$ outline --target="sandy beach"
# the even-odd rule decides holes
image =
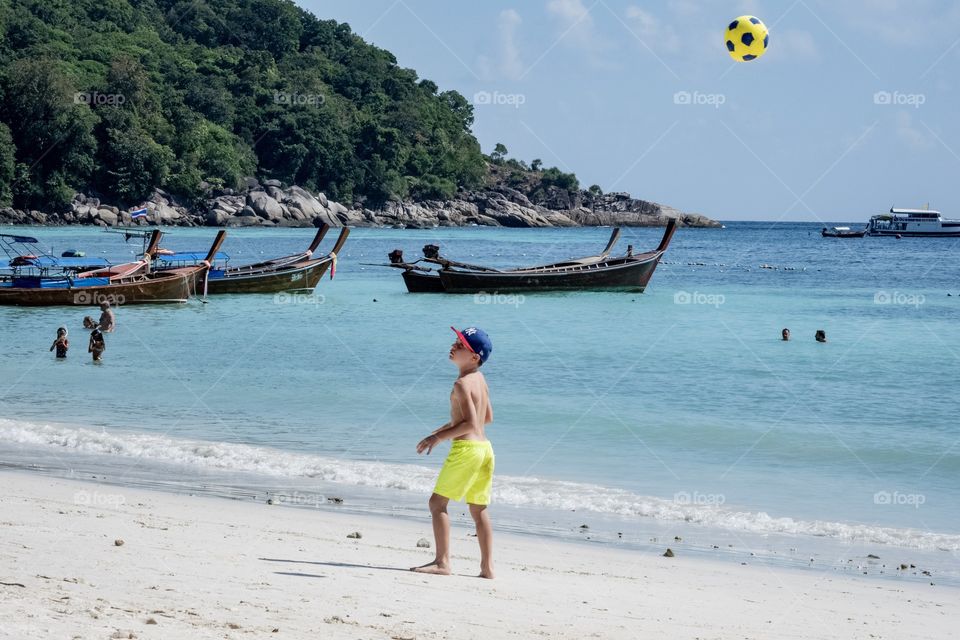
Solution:
[[[698,558],[672,557],[501,533],[496,536],[497,579],[477,579],[478,552],[469,528],[453,529],[453,577],[422,576],[405,569],[431,559],[431,549],[416,547],[421,538],[431,539],[429,524],[339,512],[335,508],[299,509],[253,502],[170,494],[4,471],[0,521],[0,636],[14,638],[439,638],[543,637],[552,638],[812,638],[951,638],[960,612],[960,592],[951,587],[720,562]]]

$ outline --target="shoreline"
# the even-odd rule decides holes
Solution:
[[[907,535],[912,531],[850,521],[804,520],[768,516],[766,512],[737,510],[714,513],[714,509],[592,484],[500,474],[493,501],[502,515],[494,520],[496,531],[573,544],[659,554],[669,546],[675,551],[726,564],[749,564],[806,571],[829,571],[837,575],[859,575],[889,583],[918,582],[960,586],[959,551],[892,542],[876,536]],[[272,499],[276,505],[323,512],[340,511],[359,515],[392,516],[430,525],[424,505],[438,470],[430,466],[334,458],[266,447],[198,439],[171,439],[140,431],[101,431],[66,423],[38,423],[0,420],[0,433],[13,448],[0,447],[0,472],[22,473],[55,480],[94,482],[112,488],[114,493],[130,490],[157,490],[169,495],[193,495],[263,504]],[[630,513],[599,509],[583,501],[613,499]],[[47,458],[56,462],[50,467],[29,462]],[[955,540],[955,535],[923,533]],[[744,518],[756,520],[749,529]]]
[[[892,584],[849,576],[727,563],[677,554],[677,558],[496,532],[495,549],[498,577],[492,582],[476,579],[479,552],[468,528],[453,526],[453,577],[423,576],[406,570],[433,557],[428,549],[416,548],[421,537],[432,541],[429,524],[379,516],[275,508],[265,504],[169,494],[3,471],[0,571],[1,614],[7,630],[20,638],[87,636],[154,638],[218,638],[277,632],[281,638],[316,633],[329,638],[500,637],[507,635],[557,637],[636,637],[638,627],[663,637],[753,638],[952,637],[950,621],[960,614],[957,587],[911,583]],[[346,538],[353,531],[361,531],[361,539]]]

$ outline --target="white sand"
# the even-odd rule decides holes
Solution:
[[[613,549],[497,533],[497,580],[472,578],[478,568],[476,541],[465,529],[454,529],[454,577],[422,576],[402,569],[431,559],[431,550],[415,548],[418,538],[433,539],[427,524],[338,512],[336,508],[297,509],[213,498],[182,496],[5,472],[0,474],[0,582],[25,585],[0,587],[0,637],[20,638],[386,638],[686,638],[930,639],[955,637],[960,615],[960,589],[820,572],[769,568]],[[363,532],[360,541],[345,537],[354,530]],[[108,504],[122,495],[123,505]]]

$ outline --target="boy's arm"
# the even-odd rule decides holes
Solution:
[[[459,406],[461,419],[456,422],[451,422],[437,430],[418,444],[417,453],[430,453],[434,447],[444,440],[453,439],[474,430],[477,423],[476,409],[464,384],[458,380],[454,385],[451,403]]]

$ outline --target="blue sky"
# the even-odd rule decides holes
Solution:
[[[960,69],[960,3],[931,0],[754,1],[684,0],[551,0],[460,2],[444,0],[297,0],[318,17],[346,22],[367,41],[394,52],[400,64],[476,102],[474,131],[486,152],[502,141],[514,158],[537,159],[576,173],[584,186],[595,184],[719,219],[861,221],[892,206],[938,208],[948,217],[960,217],[960,126],[958,120]],[[723,36],[727,22],[742,14],[757,15],[770,27],[770,48],[759,61],[735,64],[725,52]]]

